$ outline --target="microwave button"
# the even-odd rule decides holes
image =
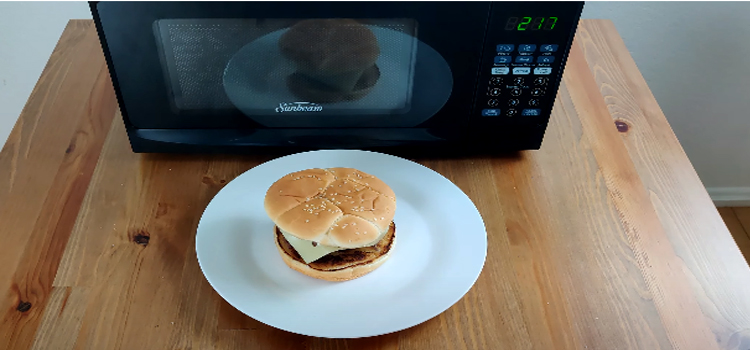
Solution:
[[[524,78],[522,77],[517,77],[513,79],[513,84],[516,85],[523,85],[524,83]]]
[[[531,95],[536,97],[537,96],[543,96],[545,92],[544,89],[537,87],[538,88],[534,88],[531,92]]]
[[[511,90],[510,93],[512,96],[520,96],[522,93],[522,89],[518,88],[515,88]]]
[[[491,69],[492,75],[505,75],[509,73],[510,69],[509,67],[495,67]]]
[[[535,84],[538,85],[546,85],[548,82],[548,78],[546,77],[537,77],[534,81]]]
[[[520,103],[521,102],[517,99],[511,99],[509,100],[508,101],[508,105],[511,107],[515,107],[519,105]]]
[[[509,109],[506,113],[507,116],[509,117],[513,117],[517,115],[518,114],[517,110],[513,109]]]
[[[506,64],[511,62],[512,61],[512,57],[510,56],[495,56],[494,59],[494,63],[497,64]]]
[[[537,99],[532,99],[527,103],[532,107],[538,107],[540,105],[540,101]]]
[[[502,84],[503,81],[501,77],[492,77],[490,80],[490,84],[494,85],[498,85]]]
[[[495,107],[499,105],[499,101],[496,99],[490,99],[488,102],[488,106],[493,107]]]
[[[530,74],[531,70],[531,68],[529,67],[515,67],[513,70],[513,74],[516,75],[526,75]]]
[[[514,51],[514,45],[512,44],[500,44],[499,46],[498,44],[496,48],[497,52],[509,53]]]
[[[541,110],[539,109],[524,109],[521,114],[523,115],[521,116],[538,116],[541,114]]]
[[[533,61],[533,56],[517,56],[515,60],[516,63],[532,63]]]
[[[499,109],[483,109],[481,113],[482,116],[498,116],[501,114],[501,110]]]
[[[553,56],[540,56],[537,58],[537,62],[540,63],[553,63],[555,57]]]
[[[552,68],[550,67],[538,67],[534,69],[534,74],[537,75],[547,75],[551,74],[552,70]]]
[[[519,45],[518,51],[522,53],[532,53],[536,51],[536,45],[534,44],[521,44],[523,45]]]
[[[502,90],[499,88],[490,88],[488,91],[488,95],[493,96],[498,96],[500,95]]]
[[[558,48],[558,45],[554,44],[545,44],[540,46],[540,52],[556,52]]]

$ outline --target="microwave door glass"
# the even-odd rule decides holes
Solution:
[[[161,19],[153,23],[173,110],[236,109],[252,120],[267,127],[361,127],[416,126],[433,116],[450,98],[453,83],[451,69],[440,54],[417,38],[418,24],[414,19]]]

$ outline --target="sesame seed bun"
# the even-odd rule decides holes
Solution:
[[[348,249],[360,248],[375,245],[388,231],[396,211],[396,198],[393,190],[381,180],[374,176],[352,168],[331,168],[329,169],[308,169],[289,174],[276,181],[266,193],[264,204],[267,214],[281,230],[300,239],[307,240],[320,244]]]

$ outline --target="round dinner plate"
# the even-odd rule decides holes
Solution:
[[[398,331],[417,325],[438,315],[460,300],[474,284],[483,267],[487,249],[486,230],[480,214],[470,199],[450,181],[436,172],[419,164],[394,156],[374,152],[350,150],[325,150],[300,153],[278,158],[250,169],[229,183],[214,197],[205,210],[197,229],[196,248],[199,264],[209,283],[228,303],[247,315],[270,326],[298,334],[331,338],[352,338],[374,336]],[[309,168],[328,168],[332,167],[352,167],[377,176],[390,186],[397,196],[396,225],[396,242],[390,257],[380,268],[360,278],[344,282],[329,282],[312,278],[288,268],[279,255],[274,242],[274,224],[266,215],[263,204],[266,191],[276,180],[289,173]]]

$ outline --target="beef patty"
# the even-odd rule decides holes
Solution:
[[[316,270],[325,271],[334,271],[354,266],[367,264],[388,253],[392,247],[395,236],[395,225],[392,221],[388,231],[378,243],[372,246],[353,249],[347,249],[338,251],[328,254],[313,262],[307,265]],[[276,226],[276,238],[283,251],[297,261],[305,264],[304,260],[284,237],[280,230]]]
[[[287,85],[291,92],[297,97],[308,102],[321,103],[330,103],[346,101],[354,101],[366,96],[375,85],[380,77],[380,71],[377,65],[374,65],[364,71],[362,75],[354,87],[354,91],[339,91],[312,78],[302,73],[296,72],[287,77]]]

